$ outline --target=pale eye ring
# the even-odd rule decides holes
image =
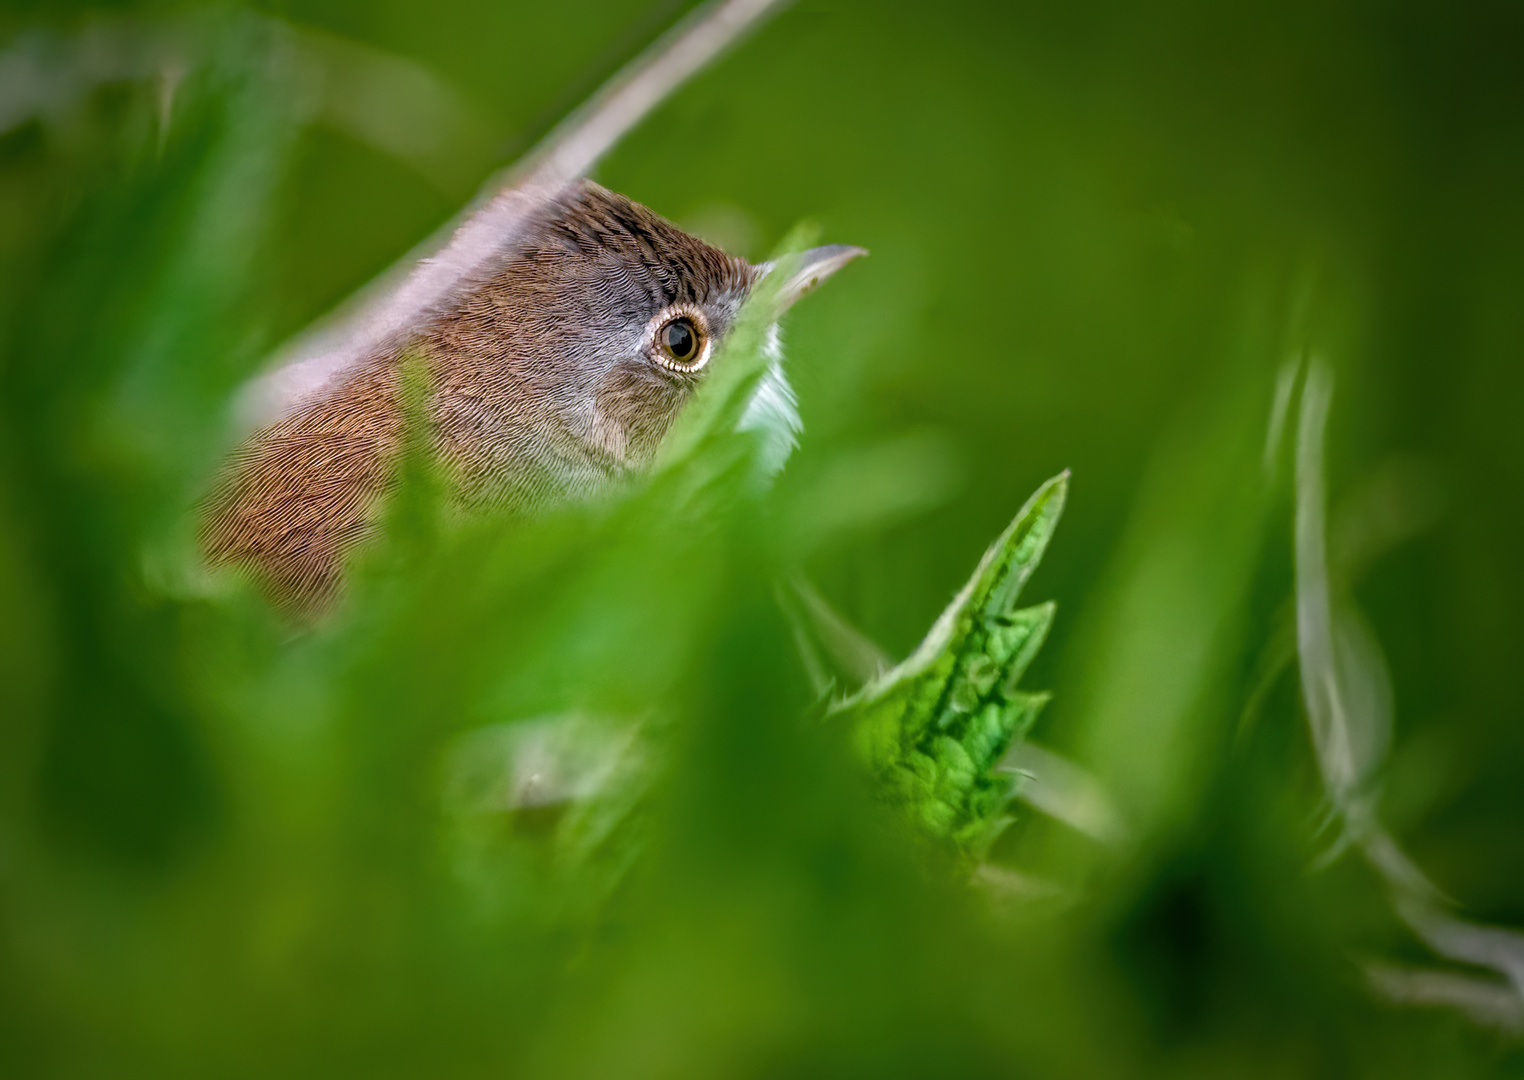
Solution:
[[[697,371],[707,361],[708,341],[700,320],[688,314],[677,314],[658,325],[653,338],[654,354],[659,363],[671,370],[687,373]]]

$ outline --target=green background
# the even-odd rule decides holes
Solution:
[[[0,38],[60,76],[1,130],[0,678],[4,692],[0,1054],[10,1075],[1513,1075],[1524,1071],[1516,1042],[1449,1009],[1395,1008],[1369,990],[1363,962],[1433,963],[1356,858],[1311,869],[1330,842],[1293,670],[1272,684],[1256,721],[1241,716],[1294,586],[1289,480],[1263,463],[1276,372],[1314,358],[1334,373],[1326,474],[1336,543],[1396,516],[1401,539],[1348,582],[1386,658],[1394,704],[1390,748],[1372,782],[1383,820],[1467,919],[1524,926],[1524,559],[1524,13],[1515,3],[810,4],[783,12],[644,122],[596,171],[599,181],[756,259],[801,221],[870,251],[792,313],[784,332],[806,434],[775,492],[676,538],[631,511],[474,539],[417,592],[381,584],[346,623],[293,640],[245,593],[196,585],[184,519],[226,444],[227,397],[272,348],[402,256],[682,11],[682,5],[370,0],[231,7],[8,5]],[[876,815],[830,740],[797,723],[813,700],[769,582],[796,571],[894,658],[908,653],[1027,494],[1064,468],[1073,472],[1069,509],[1027,599],[1058,601],[1056,629],[1026,683],[1055,691],[1033,737],[1090,767],[1117,800],[1131,839],[1104,849],[1028,811],[1000,844],[1003,862],[1057,885],[997,910]],[[460,884],[437,804],[437,761],[459,729],[577,706],[635,714],[657,703],[678,718],[630,882],[583,912],[575,876],[551,900],[503,900],[517,881],[555,876],[526,854],[489,896]],[[430,73],[456,127],[373,106],[424,150],[388,153],[318,102],[352,100],[294,76],[283,21],[320,57],[389,57],[382,82]],[[199,43],[163,125],[155,73],[97,77],[74,43],[180,33]]]

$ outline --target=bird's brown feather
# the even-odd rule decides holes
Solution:
[[[704,310],[716,338],[725,333],[759,270],[688,235],[644,207],[589,182],[577,184],[479,285],[337,379],[320,394],[257,432],[231,456],[208,502],[202,540],[210,564],[251,567],[276,602],[299,613],[314,613],[332,601],[339,588],[344,557],[375,530],[376,510],[393,484],[404,431],[401,370],[404,357],[417,357],[427,380],[427,415],[432,443],[463,505],[529,510],[555,499],[586,495],[648,461],[695,383],[643,361],[633,350],[650,320],[675,304],[693,304]]]

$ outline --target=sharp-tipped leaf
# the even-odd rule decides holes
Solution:
[[[888,801],[902,805],[913,821],[967,853],[979,852],[1001,826],[1014,789],[1013,778],[994,769],[1013,743],[1028,731],[1048,696],[1020,691],[1017,684],[1045,638],[1056,610],[1051,602],[1021,610],[1014,607],[1021,590],[1043,555],[1063,508],[1069,476],[1066,472],[1041,487],[987,552],[971,577],[909,659],[875,679],[836,709],[855,726],[854,738]]]

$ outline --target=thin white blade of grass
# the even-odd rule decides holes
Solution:
[[[1382,996],[1396,1004],[1411,1006],[1454,1008],[1476,1024],[1515,1036],[1524,1031],[1524,1005],[1509,985],[1470,975],[1446,971],[1399,967],[1393,965],[1371,964],[1364,969],[1372,987]]]
[[[1424,973],[1422,977],[1394,976],[1390,970],[1373,980],[1385,997],[1410,1003],[1451,1005],[1492,1026],[1516,1027],[1524,1011],[1524,933],[1463,920],[1448,913],[1444,899],[1381,823],[1369,784],[1381,762],[1391,718],[1390,695],[1379,647],[1348,602],[1340,602],[1331,589],[1327,557],[1323,446],[1333,384],[1329,371],[1316,361],[1309,368],[1303,392],[1297,444],[1296,535],[1297,636],[1304,700],[1327,799],[1344,832],[1331,855],[1354,845],[1391,891],[1396,912],[1437,955],[1452,961],[1489,969],[1505,977],[1507,984],[1486,983],[1446,973]],[[1366,635],[1359,648],[1349,644],[1362,633]]]
[[[1399,913],[1403,918],[1435,953],[1453,961],[1490,969],[1506,977],[1524,1011],[1524,934],[1504,928],[1466,921],[1450,915],[1417,897],[1398,904]]]
[[[833,663],[834,667],[857,684],[863,684],[879,676],[892,665],[884,651],[842,615],[803,576],[796,576],[789,584],[793,599],[797,600],[799,612],[807,621],[810,640],[817,642]]]
[[[1125,840],[1125,830],[1118,810],[1101,783],[1092,773],[1064,757],[1029,740],[1023,740],[1012,748],[1000,765],[1000,769],[1021,774],[1025,779],[1018,789],[1017,797],[1035,809],[1102,843],[1113,844]]]
[[[1322,363],[1314,362],[1307,373],[1301,404],[1296,466],[1295,556],[1297,632],[1301,679],[1316,756],[1328,796],[1337,808],[1344,809],[1353,796],[1357,777],[1346,706],[1335,660],[1334,624],[1327,566],[1323,458],[1323,441],[1332,393],[1332,378]]]

